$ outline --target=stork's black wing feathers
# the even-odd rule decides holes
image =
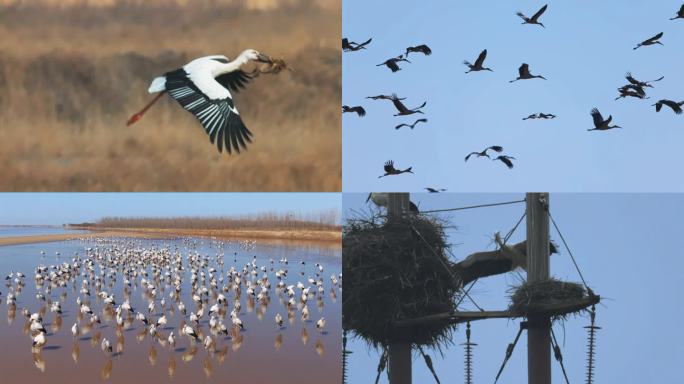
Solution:
[[[483,64],[486,58],[487,54],[487,50],[486,49],[482,51],[478,57],[474,65],[477,67],[481,67]]]
[[[216,145],[220,153],[225,148],[230,155],[234,149],[238,154],[242,149],[246,149],[247,143],[251,141],[252,134],[244,124],[231,98],[219,99],[210,99],[203,93],[188,79],[187,75],[183,69],[179,69],[165,74],[166,82],[166,89],[170,96],[175,100],[185,109],[194,115],[200,122],[209,136],[211,143]],[[238,75],[234,77],[236,86],[246,80]]]
[[[232,72],[221,75],[215,78],[217,82],[223,86],[231,91],[237,92],[245,86],[252,78],[249,74],[241,70],[236,71]]]
[[[537,21],[546,10],[547,10],[548,6],[549,5],[544,5],[538,12],[533,15],[531,19]]]

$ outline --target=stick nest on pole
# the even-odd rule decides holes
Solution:
[[[353,331],[370,345],[377,348],[393,342],[407,342],[416,347],[421,346],[438,348],[450,344],[451,334],[456,326],[447,322],[423,324],[413,327],[395,327],[395,321],[453,311],[461,288],[460,280],[450,269],[454,266],[447,256],[448,246],[444,229],[446,224],[437,219],[421,215],[405,215],[385,222],[381,217],[349,220],[343,231],[343,271],[345,278],[343,282],[343,327]]]
[[[547,308],[575,302],[586,297],[589,294],[582,284],[570,282],[565,282],[552,278],[547,280],[532,282],[525,282],[521,285],[513,288],[509,310],[522,316],[526,316],[530,314],[543,312],[547,313],[556,319],[563,318],[569,314],[565,311],[557,313],[549,313]]]

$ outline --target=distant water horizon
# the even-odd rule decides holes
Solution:
[[[17,237],[43,235],[64,234],[73,233],[86,233],[89,231],[71,229],[67,227],[59,225],[12,225],[0,224],[0,238],[7,237]]]

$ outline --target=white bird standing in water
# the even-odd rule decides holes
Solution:
[[[36,348],[40,348],[44,346],[46,343],[46,339],[45,334],[44,332],[40,332],[33,338],[32,345],[32,346]]]
[[[168,72],[153,80],[148,90],[149,93],[157,93],[154,99],[139,112],[135,114],[128,120],[127,125],[131,125],[141,119],[144,113],[166,92],[185,109],[194,115],[200,122],[209,136],[212,144],[216,143],[220,153],[225,148],[229,154],[234,150],[239,153],[241,149],[246,149],[247,142],[251,142],[252,133],[245,126],[235,105],[230,91],[238,92],[253,77],[240,68],[252,61],[273,64],[271,58],[253,49],[246,49],[233,61],[222,55],[213,55],[195,59],[181,68]]]
[[[275,317],[275,321],[278,326],[281,327],[282,327],[283,323],[283,319],[279,312],[277,313]]]
[[[324,317],[321,317],[316,323],[316,328],[320,331],[322,332],[325,325],[326,321]]]
[[[74,323],[72,327],[71,326],[71,331],[74,338],[78,336],[79,334],[79,330],[78,323]]]
[[[173,331],[169,333],[169,335],[167,340],[169,344],[172,349],[175,347],[175,339]]]

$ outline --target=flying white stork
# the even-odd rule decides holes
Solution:
[[[133,115],[127,122],[129,126],[141,119],[147,111],[163,94],[167,93],[185,109],[194,115],[200,122],[209,136],[212,144],[216,143],[220,153],[224,147],[229,154],[234,150],[239,153],[241,149],[246,149],[246,143],[251,141],[252,134],[244,124],[234,103],[230,90],[238,92],[252,77],[240,68],[251,61],[266,63],[273,63],[269,57],[253,49],[246,49],[233,61],[222,55],[214,55],[197,58],[181,68],[168,72],[161,76],[155,78],[148,89],[148,93],[157,93],[154,99],[139,112]]]

